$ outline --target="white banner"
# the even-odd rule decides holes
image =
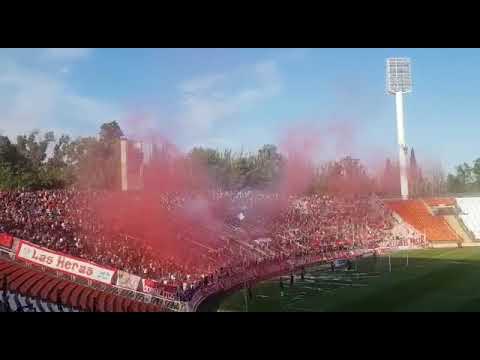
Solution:
[[[42,248],[24,241],[20,241],[16,254],[17,258],[22,259],[26,261],[44,266],[78,276],[104,283],[111,284],[111,283],[116,270],[102,267],[86,261],[71,257]]]
[[[117,286],[123,287],[129,289],[137,291],[138,289],[141,278],[138,276],[119,270],[118,272],[117,270],[117,280],[116,282]]]

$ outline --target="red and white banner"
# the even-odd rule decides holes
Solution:
[[[119,270],[118,272],[117,270],[117,278],[116,285],[125,288],[137,291],[138,290],[141,278],[138,276]]]
[[[162,297],[166,297],[172,299],[174,299],[177,289],[174,285],[165,285],[161,283],[154,280],[148,279],[142,279],[142,292],[156,296]]]
[[[11,249],[13,242],[13,236],[9,235],[5,233],[0,233],[0,246]]]
[[[148,279],[142,279],[142,292],[153,295],[158,296],[162,296],[163,287],[162,284],[154,280]]]
[[[70,274],[108,284],[111,284],[115,271],[114,269],[105,268],[92,263],[49,250],[45,249],[22,240],[19,244],[16,255],[17,258],[36,264],[44,266]]]

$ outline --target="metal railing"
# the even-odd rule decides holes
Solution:
[[[15,258],[15,253],[9,250],[0,247],[0,255],[8,257],[10,261],[14,261],[29,269],[50,274],[60,279],[66,280],[77,284],[83,286],[89,287],[96,290],[130,299],[135,301],[157,305],[169,311],[186,311],[187,303],[165,297],[145,293],[131,289],[124,288],[113,284],[108,285],[91,280],[76,276],[72,274],[68,274],[61,271],[52,269],[45,266],[31,264]]]

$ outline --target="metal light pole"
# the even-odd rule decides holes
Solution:
[[[408,195],[407,161],[407,147],[405,143],[404,118],[403,103],[403,94],[411,92],[412,87],[411,72],[411,66],[410,59],[406,58],[387,58],[387,94],[395,95],[396,109],[397,135],[399,150],[400,179],[401,191],[402,200],[408,200]]]

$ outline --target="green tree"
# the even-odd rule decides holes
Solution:
[[[448,174],[447,179],[447,191],[450,193],[459,193],[463,192],[464,186],[465,185],[461,183],[458,177],[452,174]]]
[[[35,130],[28,135],[21,135],[17,137],[17,141],[16,145],[18,152],[22,155],[28,160],[31,170],[35,171],[38,170],[47,157],[47,151],[49,144],[55,141],[54,132],[48,132],[44,134],[43,139],[39,139],[39,131]]]
[[[116,120],[111,122],[102,124],[100,130],[100,141],[104,142],[105,143],[112,143],[117,140],[118,140],[124,136],[123,132],[120,127]]]
[[[479,192],[480,190],[480,158],[477,158],[474,162],[473,164],[472,171],[474,179],[474,190],[475,192]]]

